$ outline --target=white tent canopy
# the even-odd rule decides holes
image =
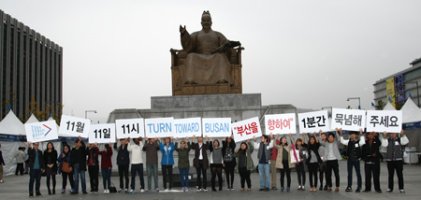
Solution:
[[[389,102],[388,102],[383,109],[384,110],[396,110],[396,108]]]
[[[8,114],[5,117],[0,123],[0,134],[17,135],[25,135],[25,131],[23,123],[19,120],[12,110],[10,110]]]
[[[31,114],[30,118],[25,122],[25,124],[30,123],[32,123],[39,122],[39,121],[34,114]]]
[[[401,110],[403,114],[403,123],[406,123],[417,122],[421,121],[421,111],[419,107],[415,104],[411,98],[408,98],[404,105],[402,106]]]

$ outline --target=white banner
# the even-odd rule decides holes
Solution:
[[[402,111],[386,110],[380,111],[376,110],[370,110],[368,111],[367,112],[367,132],[383,132],[396,133],[400,133],[402,129]]]
[[[334,129],[338,128],[349,131],[355,131],[359,132],[360,130],[365,128],[366,118],[366,111],[364,110],[350,109],[345,109],[333,108],[332,111],[331,129],[336,130]]]
[[[145,119],[145,136],[148,138],[157,138],[170,137],[174,136],[175,131],[174,128],[174,120],[171,116],[171,118],[155,118]]]
[[[320,111],[310,112],[304,113],[300,113],[298,114],[300,133],[312,133],[322,131],[326,132],[331,130],[330,129],[328,117],[328,112],[327,110],[324,110]]]
[[[262,136],[261,128],[260,126],[259,119],[258,117],[254,117],[249,119],[233,123],[232,126],[232,130],[235,142],[239,142],[254,138],[258,138],[258,137]]]
[[[202,121],[203,133],[203,137],[217,138],[220,137],[229,137],[232,135],[231,132],[231,118],[203,118]]]
[[[144,119],[142,118],[138,118],[136,119],[125,119],[117,120],[115,121],[116,127],[116,133],[117,139],[126,138],[134,138],[145,137],[144,123]]]
[[[279,134],[297,133],[296,126],[296,114],[294,113],[290,113],[286,114],[281,114],[265,115],[265,134],[267,135],[274,134],[272,135]]]
[[[25,124],[25,128],[26,136],[28,142],[40,142],[58,139],[58,135],[56,122],[53,120],[48,121],[40,122]]]
[[[91,131],[89,135],[89,143],[115,143],[116,141],[116,135],[115,128],[115,124],[111,123],[113,124],[92,124],[91,127]]]
[[[90,124],[91,124],[89,119],[74,117],[72,116],[62,115],[60,124],[59,131],[60,136],[65,137],[77,137],[88,138],[88,137],[90,130]]]
[[[201,118],[187,118],[185,119],[174,119],[174,127],[175,131],[174,138],[186,138],[196,136],[196,137],[200,137],[202,134]]]

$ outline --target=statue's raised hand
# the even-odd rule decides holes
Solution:
[[[184,27],[181,25],[180,24],[179,30],[181,34],[185,34],[183,33],[187,32],[185,24]]]

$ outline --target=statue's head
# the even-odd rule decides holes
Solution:
[[[201,24],[203,29],[208,30],[211,28],[212,22],[211,16],[209,11],[204,11],[202,15],[201,22]]]

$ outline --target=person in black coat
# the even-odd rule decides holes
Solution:
[[[46,176],[47,180],[46,181],[49,195],[54,194],[55,194],[56,179],[57,165],[57,159],[58,155],[56,150],[54,149],[54,145],[50,142],[47,143],[47,148],[44,152],[43,157],[44,157]],[[52,183],[53,189],[51,192],[50,183],[50,179],[52,179]]]
[[[192,145],[191,146],[195,153],[194,159],[193,160],[193,164],[196,169],[197,175],[197,185],[198,191],[202,191],[206,192],[207,191],[206,186],[207,188],[207,172],[206,172],[209,166],[208,153],[207,155],[208,148],[208,144],[204,143],[202,137],[198,137],[200,138],[197,138],[197,143],[192,143]],[[203,182],[202,179],[202,174],[203,176]],[[194,136],[193,138],[192,142],[193,140],[194,142]]]
[[[362,158],[365,162],[364,166],[365,170],[365,188],[364,192],[370,192],[372,184],[371,183],[371,177],[373,177],[374,188],[376,192],[381,193],[382,191],[380,187],[380,161],[382,158],[382,156],[379,150],[380,146],[381,146],[381,142],[377,134],[378,133],[371,132],[367,134],[366,138],[366,142],[362,147]]]
[[[235,152],[236,144],[233,138],[231,137],[227,137],[222,143],[222,149],[223,159],[226,177],[228,188],[228,190],[233,190],[234,174],[234,172],[236,164]]]
[[[120,142],[121,143],[119,147],[118,148],[117,157],[117,161],[120,184],[120,192],[124,191],[128,193],[129,183],[129,175],[128,177],[129,172],[130,160],[130,155],[128,149],[128,140],[124,139],[121,139]]]
[[[71,152],[70,155],[71,167],[72,165],[73,173],[74,185],[73,190],[71,194],[78,194],[79,188],[79,176],[81,181],[82,189],[83,194],[87,194],[86,189],[86,184],[85,173],[87,169],[87,161],[86,157],[87,155],[86,146],[84,142],[79,138],[74,142],[74,147]]]
[[[40,190],[40,186],[41,174],[44,170],[45,168],[43,155],[42,151],[38,149],[39,147],[39,143],[33,143],[32,148],[28,148],[28,162],[30,170],[29,175],[30,173],[29,188],[29,195],[31,198],[34,194],[33,191],[34,187],[34,183],[35,181],[35,186],[36,196],[41,196]]]

